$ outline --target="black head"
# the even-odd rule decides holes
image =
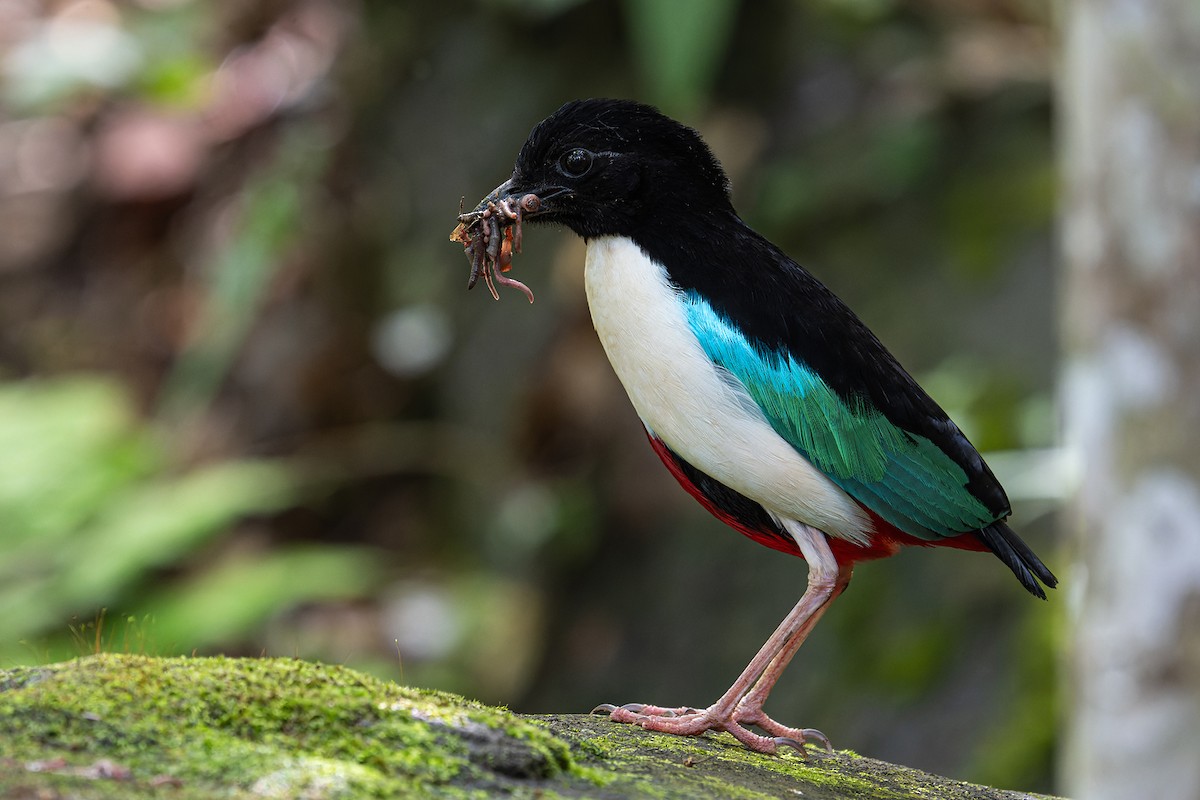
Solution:
[[[731,211],[728,181],[722,168],[697,132],[675,121],[650,106],[626,100],[589,99],[569,102],[535,126],[519,153],[511,179],[496,190],[501,197],[519,197],[532,192],[541,200],[539,211],[525,218],[565,225],[583,237],[607,235],[629,235],[651,221],[687,214]]]

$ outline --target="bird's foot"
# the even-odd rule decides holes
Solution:
[[[744,708],[740,706],[731,711],[723,711],[716,706],[701,710],[689,707],[670,708],[633,703],[622,705],[602,704],[591,713],[607,713],[612,721],[637,725],[646,730],[671,734],[697,736],[711,730],[728,732],[750,750],[767,754],[776,754],[780,747],[790,747],[807,758],[806,745],[819,742],[827,752],[833,752],[828,738],[816,729],[787,727],[768,717],[760,708]],[[746,725],[754,725],[770,735],[765,736],[757,734],[748,729]]]
[[[828,755],[833,753],[833,748],[828,737],[819,730],[814,728],[795,728],[784,725],[774,720],[765,714],[760,707],[747,709],[739,708],[737,714],[737,719],[740,724],[751,724],[772,735],[778,741],[785,740],[803,754],[803,746],[812,743],[819,743]]]
[[[663,707],[638,703],[628,703],[621,706],[606,703],[598,706],[592,710],[591,714],[611,714],[619,709],[639,715],[658,717],[680,717],[700,713],[700,709],[692,707]]]

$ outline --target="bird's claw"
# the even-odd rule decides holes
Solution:
[[[834,751],[833,747],[828,737],[818,730],[809,728],[805,728],[800,731],[802,735],[802,740],[806,742],[811,739],[821,744],[827,754],[832,755]]]
[[[790,737],[774,737],[772,740],[777,748],[783,746],[791,747],[799,753],[802,758],[807,759],[808,757],[804,741],[795,739]]]
[[[801,756],[807,759],[808,755],[807,745],[813,742],[821,744],[826,754],[832,755],[834,751],[828,738],[819,730],[808,728],[798,729],[799,737],[785,736],[775,736],[773,741],[777,747],[784,746],[790,747],[797,751]]]
[[[593,708],[589,714],[606,714],[614,712],[620,709],[637,714],[645,713],[645,709],[652,708],[640,703],[627,703],[619,706],[609,703],[603,703]]]

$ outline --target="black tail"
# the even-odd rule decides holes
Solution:
[[[1025,542],[1002,521],[998,521],[976,532],[979,538],[1004,564],[1008,566],[1028,591],[1036,597],[1046,600],[1046,594],[1039,582],[1050,588],[1057,587],[1057,579]]]

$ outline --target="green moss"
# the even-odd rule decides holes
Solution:
[[[545,779],[570,768],[571,760],[564,743],[507,712],[485,707],[445,693],[407,689],[339,667],[282,659],[173,658],[101,655],[49,667],[0,672],[0,758],[10,763],[62,761],[58,777],[106,759],[129,771],[133,783],[176,782],[203,795],[221,789],[223,796],[314,797],[389,797],[415,791],[460,795],[459,787],[495,789],[525,778]]]
[[[280,659],[173,658],[103,655],[45,667],[0,671],[0,800],[23,798],[111,800],[230,798],[301,798],[308,800],[409,797],[486,798],[502,795],[518,798],[721,798],[757,800],[802,794],[808,800],[902,800],[935,797],[951,800],[1008,800],[1022,795],[960,783],[845,753],[804,758],[789,752],[775,757],[749,752],[726,733],[692,738],[663,735],[585,715],[530,717],[483,706],[446,693],[407,689],[339,667]]]

